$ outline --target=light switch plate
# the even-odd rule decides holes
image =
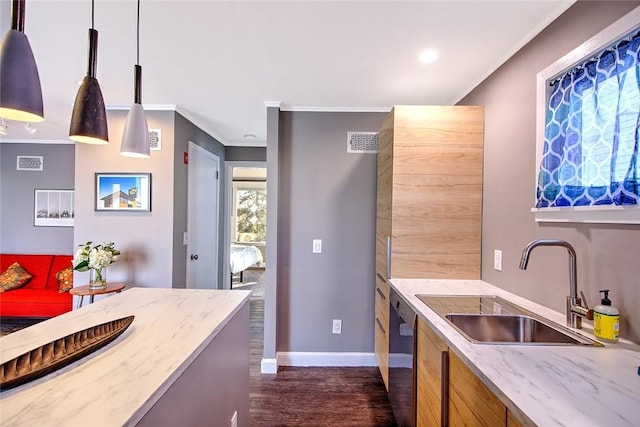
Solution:
[[[502,251],[500,250],[494,250],[494,270],[498,271],[502,271],[503,267],[502,256]]]
[[[322,240],[320,239],[313,239],[313,244],[312,249],[313,253],[322,253]]]

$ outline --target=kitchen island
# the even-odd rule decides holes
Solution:
[[[0,393],[0,425],[9,426],[169,426],[230,425],[231,419],[236,415],[238,426],[249,425],[249,291],[133,288],[82,308],[31,326],[0,339],[0,359],[2,363],[41,345],[90,326],[132,315],[136,318],[126,331],[110,344],[83,358],[46,376]]]
[[[521,425],[597,427],[638,426],[640,421],[640,377],[637,370],[640,365],[640,347],[630,342],[622,342],[614,344],[604,343],[604,347],[553,345],[512,345],[474,344],[465,338],[444,319],[421,301],[416,295],[495,295],[503,298],[560,325],[565,324],[565,314],[557,312],[479,280],[448,280],[390,279],[391,285],[433,331],[497,397],[515,417]],[[592,331],[586,321],[583,329],[576,332],[593,339]]]

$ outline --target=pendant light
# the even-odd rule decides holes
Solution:
[[[150,150],[148,126],[144,110],[141,103],[141,86],[142,68],[139,64],[140,14],[140,0],[138,0],[137,19],[136,60],[136,64],[134,67],[134,102],[128,115],[124,128],[122,137],[120,154],[127,157],[150,158]]]
[[[44,121],[42,94],[38,70],[28,39],[24,31],[25,9],[25,0],[13,0],[11,4],[11,28],[4,37],[0,53],[0,117],[12,120],[31,122],[40,122]]]
[[[71,119],[69,138],[76,142],[92,144],[108,144],[108,135],[106,111],[103,96],[96,76],[97,54],[98,33],[94,28],[94,0],[92,0],[92,6],[91,27],[89,30],[89,49],[88,70],[87,74],[84,78],[76,96]]]

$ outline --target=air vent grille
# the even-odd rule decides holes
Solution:
[[[17,156],[17,170],[24,171],[43,171],[43,156]]]
[[[378,132],[347,132],[347,153],[378,153]]]
[[[155,151],[159,151],[161,150],[162,140],[161,133],[161,129],[149,129],[149,136],[150,150]]]

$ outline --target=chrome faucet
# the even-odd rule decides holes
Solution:
[[[593,319],[593,311],[588,308],[584,294],[580,292],[584,300],[584,307],[582,304],[582,300],[578,297],[577,282],[576,254],[574,249],[567,241],[552,239],[542,239],[532,241],[524,248],[519,267],[520,269],[525,270],[527,267],[529,256],[532,250],[539,246],[556,246],[566,248],[569,254],[569,268],[570,294],[567,298],[566,307],[566,314],[567,326],[574,328],[581,328],[581,319],[584,318],[591,320]]]

